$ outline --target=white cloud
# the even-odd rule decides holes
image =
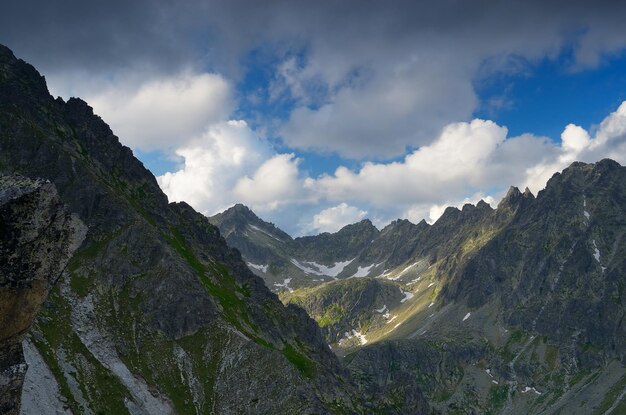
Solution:
[[[332,175],[324,175],[317,178],[305,177],[299,167],[300,159],[293,154],[277,154],[267,141],[261,139],[242,121],[222,122],[212,126],[203,134],[177,150],[176,154],[184,160],[181,170],[158,177],[159,183],[171,200],[185,200],[200,211],[211,215],[237,202],[243,202],[292,233],[332,232],[368,216],[380,227],[401,216],[417,223],[423,218],[432,223],[438,219],[447,206],[461,207],[467,203],[476,204],[481,198],[494,206],[510,185],[530,188],[535,194],[544,187],[550,177],[576,160],[594,162],[606,157],[614,158],[622,164],[626,164],[626,101],[591,133],[575,125],[565,126],[560,143],[530,134],[507,138],[507,129],[491,121],[477,120],[447,125],[431,144],[417,149],[398,162],[380,163],[366,162],[356,172],[342,166]]]
[[[299,172],[298,168],[299,160],[293,154],[278,154],[265,161],[254,173],[252,177],[246,176],[239,179],[236,184],[233,192],[235,197],[239,200],[253,207],[259,208],[263,210],[274,209],[282,204],[289,203],[302,203],[305,198],[303,187],[304,183],[299,177]]]
[[[358,208],[349,205],[345,203],[338,204],[340,205],[325,209],[314,215],[310,227],[310,231],[315,233],[326,232],[336,232],[344,226],[353,223],[357,222],[364,218],[367,214],[367,212]]]
[[[240,178],[253,173],[266,160],[272,156],[272,151],[266,142],[258,138],[244,121],[229,121],[219,123],[209,127],[205,133],[189,142],[176,150],[176,154],[184,160],[183,166],[177,172],[170,172],[158,177],[158,183],[171,201],[185,201],[201,212],[212,214],[227,207],[236,202],[233,192],[237,182]]]
[[[365,163],[359,171],[355,172],[343,167],[338,168],[333,176],[322,177],[316,183],[317,190],[331,200],[345,199],[371,203],[378,208],[388,208],[393,206],[426,203],[442,203],[452,198],[456,199],[471,194],[491,180],[502,181],[500,177],[490,177],[485,170],[490,168],[493,159],[508,152],[509,143],[505,142],[507,130],[490,121],[476,120],[469,123],[459,123],[448,125],[432,144],[421,148],[406,156],[402,162],[384,163]],[[541,145],[542,140],[532,139],[529,144]]]
[[[184,162],[177,172],[169,172],[157,178],[159,184],[171,201],[185,201],[198,210],[209,215],[214,214],[238,202],[244,203],[258,211],[272,210],[287,203],[301,203],[308,196],[304,193],[305,183],[299,178],[298,161],[294,154],[276,154],[270,144],[256,135],[244,121],[232,120],[211,125],[205,133],[179,148],[175,152]]]
[[[148,151],[178,148],[205,131],[211,125],[226,119],[233,108],[232,87],[222,76],[215,74],[185,72],[177,76],[150,80],[134,87],[129,85],[125,88],[113,87],[106,88],[86,98],[97,114],[102,116],[126,145]]]
[[[626,100],[617,109],[603,120],[598,127],[593,137],[582,127],[571,124],[566,127],[561,136],[561,145],[554,145],[553,157],[529,165],[527,169],[525,185],[535,192],[542,189],[553,174],[565,168],[574,161],[595,162],[605,158],[610,158],[626,166]]]

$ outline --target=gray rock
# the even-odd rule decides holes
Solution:
[[[23,357],[22,341],[53,285],[84,238],[86,229],[77,217],[69,213],[61,202],[53,184],[43,180],[32,180],[16,175],[0,175],[0,412],[4,414],[19,414],[23,382],[27,367]]]

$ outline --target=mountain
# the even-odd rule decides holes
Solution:
[[[349,358],[348,364],[356,378],[369,379],[373,386],[402,388],[410,384],[409,378],[418,384],[433,405],[443,411],[466,413],[622,413],[626,408],[625,314],[626,256],[626,169],[610,159],[593,164],[575,163],[552,178],[538,196],[512,188],[495,211],[483,206],[466,206],[461,210],[449,209],[419,241],[415,260],[430,260],[435,290],[414,295],[414,310],[399,318],[401,325],[386,335],[363,333],[370,346],[356,350]],[[417,278],[429,278],[426,270]],[[419,300],[426,294],[432,298]]]
[[[249,268],[264,279],[268,287],[276,292],[293,290],[297,288],[314,286],[321,283],[363,274],[374,273],[380,266],[361,267],[359,262],[355,260],[371,243],[380,233],[369,220],[346,226],[336,233],[324,233],[310,237],[293,238],[270,223],[266,222],[259,218],[246,206],[238,204],[208,219],[219,228],[230,246],[240,251]]]
[[[430,410],[417,389],[411,389],[411,399],[389,401],[371,388],[365,396],[326,344],[316,324],[298,306],[284,306],[246,266],[237,250],[229,248],[216,227],[185,203],[169,203],[153,177],[83,100],[72,98],[67,101],[50,97],[44,80],[31,65],[15,58],[10,50],[0,46],[0,172],[46,179],[54,184],[63,203],[88,226],[86,237],[51,293],[23,346],[30,369],[26,374],[23,404],[33,412],[45,414],[58,410],[79,413],[122,413],[143,414],[168,413],[367,413],[376,410],[386,413],[422,413]]]
[[[626,295],[626,168],[609,159],[592,164],[576,163],[555,175],[537,196],[512,186],[495,210],[484,201],[458,209],[449,207],[434,225],[397,220],[373,236],[371,243],[358,246],[363,250],[344,253],[339,245],[333,247],[335,258],[353,258],[349,265],[378,270],[362,278],[352,278],[356,273],[344,273],[334,282],[313,281],[311,274],[304,288],[280,292],[284,302],[300,304],[319,323],[328,342],[365,389],[382,390],[385,396],[402,396],[418,387],[436,409],[448,413],[621,413],[626,411]],[[312,236],[308,240],[329,238]]]

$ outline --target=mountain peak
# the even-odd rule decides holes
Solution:
[[[273,223],[265,221],[257,216],[250,208],[243,204],[238,203],[224,211],[209,218],[210,222],[222,229],[222,233],[226,236],[228,241],[228,235],[233,231],[242,232],[246,232],[246,228],[250,226],[256,227],[270,236],[280,240],[292,240],[291,236],[275,226]]]
[[[517,206],[519,202],[523,196],[519,189],[515,186],[511,186],[506,194],[502,200],[498,203],[498,209]]]
[[[379,231],[373,224],[370,219],[364,219],[352,224],[347,225],[341,228],[336,234],[345,233],[354,233],[366,231],[367,232],[371,232],[378,233]]]

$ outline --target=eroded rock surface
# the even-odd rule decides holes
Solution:
[[[22,387],[27,367],[23,357],[22,341],[52,286],[85,236],[86,228],[79,219],[67,212],[60,200],[54,185],[44,180],[32,180],[18,175],[0,176],[0,414],[19,414]]]

